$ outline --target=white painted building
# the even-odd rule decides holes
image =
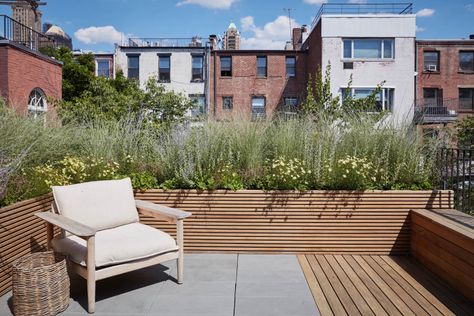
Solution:
[[[376,86],[383,83],[383,90],[378,96],[378,110],[389,110],[396,122],[411,122],[413,117],[415,94],[415,52],[416,16],[409,11],[401,13],[353,14],[327,14],[323,11],[303,47],[309,48],[311,55],[308,60],[308,68],[316,68],[318,64],[324,70],[329,63],[331,67],[331,88],[333,95],[339,95],[343,97],[349,93],[356,98],[364,97],[372,93]],[[351,89],[347,89],[352,77]],[[307,70],[311,73],[315,70]]]
[[[115,61],[117,69],[121,69],[126,77],[138,79],[141,87],[145,88],[146,82],[151,78],[164,86],[167,90],[182,94],[197,101],[198,106],[189,113],[195,116],[206,113],[209,96],[207,81],[208,72],[207,68],[209,55],[206,47],[202,47],[195,39],[162,39],[130,39],[126,45],[117,45],[115,51]]]

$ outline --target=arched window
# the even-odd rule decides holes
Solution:
[[[34,88],[30,94],[29,98],[28,107],[28,111],[29,115],[36,117],[40,115],[45,113],[47,110],[47,105],[46,96],[44,92],[40,89],[38,88]]]

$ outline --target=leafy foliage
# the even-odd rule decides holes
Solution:
[[[457,130],[457,134],[458,146],[462,148],[469,148],[474,149],[474,117],[467,117],[457,122],[456,126]]]

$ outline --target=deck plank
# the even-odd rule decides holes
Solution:
[[[353,256],[349,255],[344,257],[349,265],[351,266],[371,292],[378,300],[389,315],[402,315],[396,307],[389,297],[387,297],[384,293],[370,277],[355,260]]]
[[[300,255],[299,260],[321,315],[388,315],[473,315],[474,304],[461,294],[453,289],[416,260],[409,257],[395,257],[371,255],[346,255],[313,254],[309,255]]]
[[[342,255],[334,255],[334,257],[342,269],[344,271],[358,291],[363,298],[371,309],[376,315],[388,315],[387,313],[377,299],[363,282],[359,276],[352,268],[347,262]]]
[[[301,266],[309,287],[311,291],[321,315],[333,316],[334,315],[328,302],[325,297],[323,292],[317,281],[315,274],[308,261],[307,256],[303,255],[298,255],[298,259]]]
[[[429,315],[417,302],[412,296],[407,289],[400,286],[387,271],[382,268],[371,256],[364,256],[365,260],[368,264],[377,274],[400,298],[407,307],[416,315],[424,315],[428,316]]]
[[[431,312],[434,314],[449,315],[451,316],[456,315],[448,308],[434,295],[422,285],[409,273],[398,264],[394,260],[394,259],[388,256],[381,256],[382,260],[383,260],[401,277],[407,282],[407,286],[413,287],[421,295],[425,298],[425,303],[430,304],[433,308],[428,307],[431,311],[434,307],[439,313]]]
[[[337,294],[346,311],[350,315],[362,315],[352,300],[351,297],[339,279],[337,274],[335,273],[326,259],[329,256],[316,256],[316,259],[319,263],[321,267],[324,271],[333,289]]]
[[[333,289],[328,280],[325,273],[321,267],[316,259],[316,256],[312,255],[308,255],[307,257],[310,264],[321,287],[326,298],[330,305],[332,312],[336,315],[348,315],[339,299],[338,295],[336,293]]]
[[[355,306],[359,311],[363,315],[375,315],[371,309],[366,302],[343,269],[341,267],[336,260],[333,255],[327,255],[326,259],[328,263],[334,272],[352,300],[355,304]]]

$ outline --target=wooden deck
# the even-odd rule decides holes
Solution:
[[[298,258],[303,270],[321,315],[456,315],[474,315],[474,303],[470,301],[461,294],[451,288],[414,259],[410,257],[374,256],[354,255],[299,255]]]

